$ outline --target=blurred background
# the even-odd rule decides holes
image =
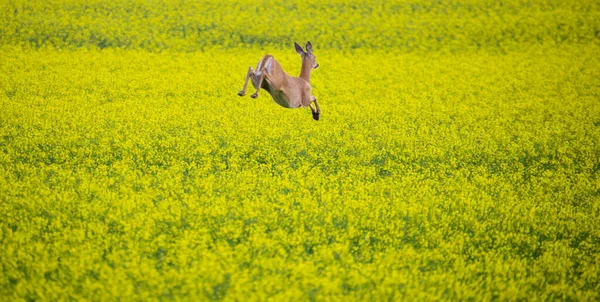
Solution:
[[[0,2],[0,44],[39,48],[43,47],[66,48],[109,48],[142,49],[153,51],[173,50],[182,51],[201,51],[207,48],[241,48],[245,47],[274,48],[289,47],[291,41],[311,41],[321,49],[332,49],[350,51],[357,49],[401,52],[489,50],[501,52],[543,45],[547,47],[565,44],[598,43],[600,35],[600,2],[589,0],[540,1],[520,0],[456,1],[426,0],[362,1],[356,0],[312,1],[215,1],[211,0],[145,1],[104,1],[96,0],[86,1],[64,0],[36,1],[12,0]]]

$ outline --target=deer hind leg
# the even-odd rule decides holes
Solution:
[[[259,73],[257,76],[256,72],[253,79],[253,84],[255,84],[256,92],[250,96],[253,98],[257,98],[258,97],[258,93],[262,86],[262,84],[266,74],[266,68],[263,68]]]
[[[250,77],[254,77],[255,74],[252,68],[253,67],[249,67],[248,71],[245,78],[245,82],[242,90],[238,92],[239,97],[240,96],[244,96],[247,88],[248,82]]]
[[[315,108],[313,108],[312,104],[309,104],[309,106],[312,112],[313,118],[314,119],[317,121],[319,120],[320,116],[320,108],[318,104],[317,100],[315,96],[311,96],[311,103],[314,102],[315,106]]]

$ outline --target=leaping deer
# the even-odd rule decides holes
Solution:
[[[243,88],[237,95],[244,96],[247,88],[248,80],[251,79],[252,85],[256,88],[256,92],[250,96],[257,99],[260,88],[265,89],[272,97],[275,102],[286,108],[310,107],[314,119],[318,121],[320,116],[320,109],[315,96],[311,95],[310,76],[311,69],[316,69],[319,65],[317,64],[316,59],[312,52],[312,43],[306,42],[306,53],[299,44],[295,43],[296,52],[302,56],[302,67],[299,77],[293,77],[287,74],[273,56],[266,54],[259,62],[255,72],[250,66],[247,72]],[[315,106],[312,106],[313,101]]]

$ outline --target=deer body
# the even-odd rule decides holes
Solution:
[[[244,97],[249,79],[256,90],[256,92],[250,96],[256,98],[260,89],[265,89],[272,97],[275,102],[285,108],[291,108],[310,107],[314,119],[318,121],[320,114],[320,109],[315,97],[311,93],[312,89],[310,85],[310,73],[311,69],[318,67],[314,55],[312,55],[312,46],[309,41],[306,47],[308,52],[304,52],[300,46],[296,44],[296,50],[302,57],[302,69],[299,77],[294,77],[289,75],[284,71],[279,63],[270,55],[265,55],[259,62],[254,72],[250,66],[247,73],[243,89],[237,94]],[[310,104],[315,102],[315,108]]]

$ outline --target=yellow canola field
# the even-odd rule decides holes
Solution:
[[[2,4],[0,48],[0,300],[225,300],[229,301],[262,300],[596,300],[600,299],[600,83],[600,50],[597,33],[597,4],[590,2],[467,1],[462,4],[450,1],[330,2],[327,10],[311,0],[292,8],[278,2],[238,3],[138,2],[116,3],[68,1],[42,3],[14,1]],[[313,121],[309,108],[289,110],[274,103],[264,89],[258,99],[238,97],[247,69],[269,51],[293,76],[299,74],[300,62],[292,43],[312,40],[320,67],[312,73],[311,82],[322,109],[321,121]],[[230,31],[249,38],[241,23],[272,5],[272,24],[308,9],[316,24],[289,31],[273,26],[271,31],[258,32],[255,40],[227,38]],[[210,22],[217,28],[178,38],[170,29],[176,20],[187,27]],[[476,21],[493,29],[501,15],[515,35],[499,44],[495,31],[477,30]],[[390,39],[351,26],[365,21],[352,15],[371,16]],[[440,40],[435,37],[460,19],[465,39]],[[406,23],[426,34],[411,47],[401,39],[421,36],[398,25]],[[148,16],[165,16],[147,24],[139,20],[145,11]],[[184,10],[203,12],[206,19],[195,19]],[[311,29],[323,35],[331,31],[331,38],[310,36]],[[131,44],[117,44],[117,37],[129,37]],[[160,36],[162,44],[143,44]],[[103,26],[112,26],[113,32],[102,32]],[[394,20],[384,26],[386,14]],[[92,37],[109,37],[102,43]]]

